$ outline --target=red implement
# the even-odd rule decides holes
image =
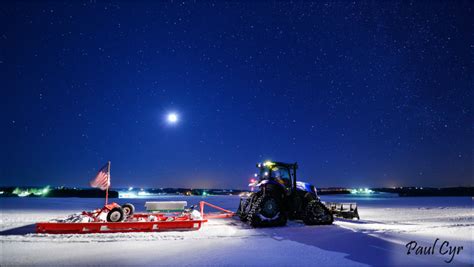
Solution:
[[[200,213],[202,214],[203,218],[209,219],[224,218],[229,218],[235,215],[235,213],[231,211],[224,209],[220,207],[204,201],[200,201]],[[218,210],[222,212],[218,213],[211,213],[206,215],[204,212],[204,206],[206,206],[206,205]]]
[[[227,218],[231,217],[235,214],[230,211],[206,202],[200,201],[200,208],[201,218],[196,219],[196,217],[192,218],[190,213],[166,213],[136,213],[128,217],[124,220],[120,222],[109,222],[99,220],[99,213],[109,211],[119,204],[112,203],[101,209],[96,210],[92,212],[83,212],[82,214],[91,218],[92,222],[42,222],[36,223],[36,233],[61,234],[76,234],[99,233],[134,232],[146,232],[199,230],[204,222],[208,222],[208,219],[221,218]],[[220,213],[204,214],[204,206],[206,205],[221,211]]]
[[[75,234],[98,233],[132,232],[148,232],[171,231],[198,230],[201,228],[202,223],[206,222],[206,219],[197,220],[193,219],[188,216],[166,216],[163,214],[150,214],[143,213],[139,214],[136,214],[122,222],[92,222],[82,223],[60,222],[40,222],[36,224],[36,233],[62,234],[73,233]],[[151,216],[155,217],[153,221],[147,220]]]
[[[199,230],[202,224],[208,220],[183,220],[179,221],[137,222],[102,222],[80,223],[59,223],[41,222],[36,224],[36,233],[62,234],[75,234],[98,233],[132,232],[149,232],[170,231]]]

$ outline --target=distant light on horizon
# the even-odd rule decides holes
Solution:
[[[351,190],[351,194],[370,194],[374,193],[374,191],[368,188],[361,188],[357,189],[353,189]]]

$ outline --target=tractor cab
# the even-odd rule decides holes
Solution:
[[[266,161],[266,162],[256,164],[259,171],[255,176],[259,179],[248,185],[250,186],[259,187],[268,184],[270,185],[273,184],[280,186],[284,191],[286,195],[297,194],[295,193],[303,194],[310,193],[317,199],[317,191],[315,187],[311,184],[305,182],[297,181],[296,175],[296,171],[298,167],[298,163],[290,163],[276,162]]]
[[[266,161],[266,162],[256,164],[259,171],[256,175],[258,179],[250,186],[260,187],[264,185],[273,185],[281,187],[285,192],[287,194],[291,194],[296,187],[296,175],[297,163],[290,164],[279,162],[274,162]]]

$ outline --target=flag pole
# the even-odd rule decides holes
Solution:
[[[109,183],[106,189],[106,194],[105,205],[109,204],[108,203],[108,193],[110,185],[110,167],[111,163],[112,162],[108,161],[108,181]]]

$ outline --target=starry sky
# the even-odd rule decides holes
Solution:
[[[339,186],[446,186],[473,185],[472,55],[474,50],[472,11],[472,1],[417,1],[411,2],[383,1],[323,3],[279,2],[253,3],[133,1],[112,3],[99,1],[41,2],[3,2],[0,8],[0,46],[2,147],[0,185],[58,185],[86,187],[99,168],[111,160],[112,186],[247,188],[248,180],[256,170],[255,163],[266,159],[299,163],[299,179],[313,183],[318,187]],[[175,111],[180,120],[175,124],[167,123],[166,115]]]

